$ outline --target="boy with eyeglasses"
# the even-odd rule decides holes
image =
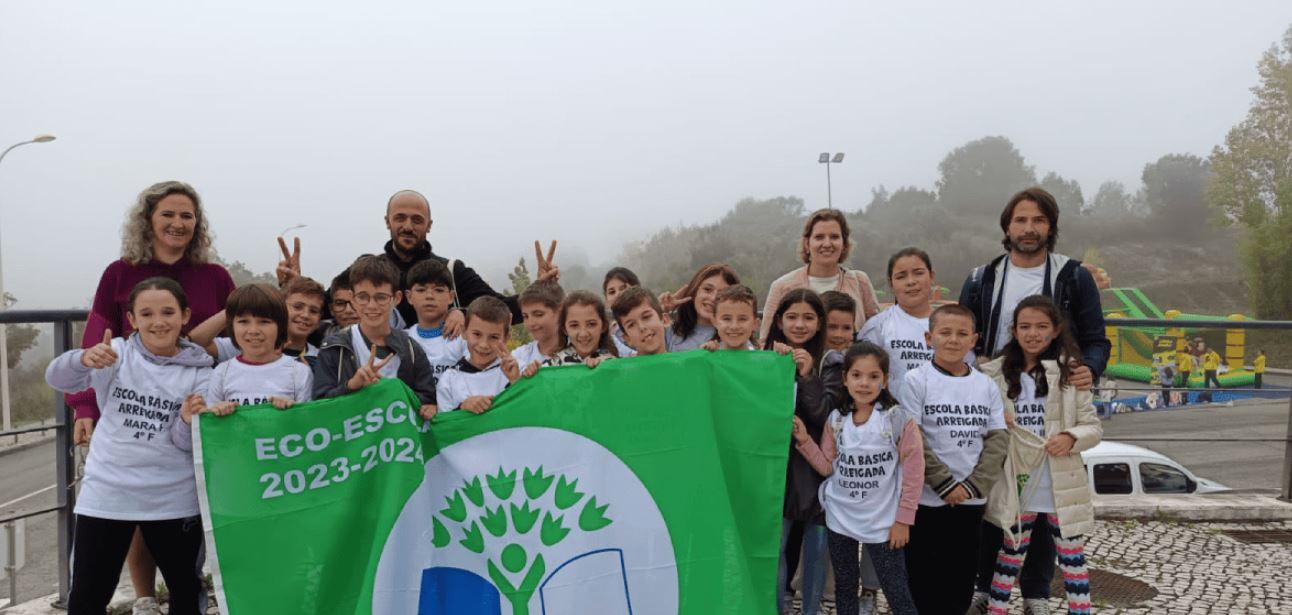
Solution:
[[[432,368],[423,349],[404,331],[392,326],[391,314],[403,296],[397,289],[400,272],[388,261],[380,256],[361,256],[349,269],[349,281],[352,288],[352,303],[358,315],[358,322],[329,335],[322,344],[314,370],[314,399],[340,396],[376,383],[382,378],[399,378],[415,392],[421,401],[421,415],[428,420],[436,413],[435,383]]]

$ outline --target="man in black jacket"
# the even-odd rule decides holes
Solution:
[[[385,220],[391,239],[384,245],[384,255],[399,269],[401,276],[401,290],[405,291],[405,299],[399,303],[398,310],[405,323],[410,325],[418,322],[415,311],[407,299],[406,286],[403,282],[409,270],[417,263],[427,259],[435,259],[446,264],[450,264],[450,259],[435,254],[426,238],[432,225],[429,203],[423,195],[413,190],[401,190],[393,195],[388,201]],[[506,296],[494,290],[472,269],[459,260],[453,260],[451,269],[457,305],[466,306],[479,296],[490,295],[501,299],[511,310],[514,324],[523,320],[516,296]],[[446,317],[445,334],[455,335],[465,324],[461,309],[455,309]]]
[[[972,271],[962,288],[959,302],[974,312],[979,336],[975,351],[980,358],[991,358],[1010,340],[1014,309],[1023,297],[1039,294],[1052,298],[1060,309],[1081,350],[1080,364],[1071,371],[1069,384],[1087,390],[1106,367],[1111,345],[1105,334],[1105,325],[1098,288],[1092,275],[1076,260],[1053,252],[1058,234],[1059,208],[1053,196],[1038,186],[1015,193],[1002,212],[1000,226],[1005,235],[1002,241],[1007,253]],[[1026,613],[1050,613],[1046,602],[1054,572],[1055,552],[1050,529],[1041,517],[1034,526],[1031,543],[1022,572],[1020,582]],[[973,606],[985,614],[987,595],[997,554],[1004,537],[999,529],[984,522],[980,553],[979,578]]]

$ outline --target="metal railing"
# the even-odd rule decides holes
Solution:
[[[0,516],[0,528],[13,528],[18,520],[54,513],[57,517],[58,577],[58,596],[53,606],[65,609],[70,585],[70,562],[74,524],[75,488],[75,469],[72,430],[74,419],[62,395],[55,392],[53,406],[55,422],[48,425],[0,431],[0,437],[47,431],[55,431],[56,505]],[[53,343],[55,356],[80,345],[73,338],[73,323],[84,321],[89,313],[85,310],[0,310],[0,326],[12,324],[51,324],[53,328]],[[17,605],[16,568],[7,569],[10,586],[10,606]]]
[[[1107,329],[1207,329],[1230,330],[1292,330],[1292,321],[1246,320],[1155,319],[1110,317],[1106,319]],[[1279,499],[1288,502],[1292,502],[1292,393],[1289,398],[1288,423],[1287,430],[1282,438],[1230,438],[1221,440],[1214,437],[1186,438],[1119,438],[1125,440],[1150,442],[1284,442],[1284,458],[1281,478]],[[1269,392],[1269,389],[1219,389],[1224,391],[1241,390]],[[1167,387],[1167,391],[1179,389],[1190,391],[1208,390],[1176,387]],[[1146,389],[1162,390],[1162,387],[1146,387]]]

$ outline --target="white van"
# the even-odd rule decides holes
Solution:
[[[1196,494],[1229,491],[1228,487],[1211,480],[1198,477],[1178,463],[1162,454],[1142,447],[1111,441],[1104,441],[1082,453],[1094,495],[1144,495]]]

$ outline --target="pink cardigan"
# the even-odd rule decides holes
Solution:
[[[909,526],[914,524],[916,514],[924,484],[924,457],[921,433],[914,420],[907,420],[904,425],[899,446],[899,455],[902,471],[902,477],[896,521]],[[818,473],[827,476],[833,473],[833,462],[837,454],[833,429],[827,421],[822,434],[820,445],[809,440],[801,444],[795,443],[796,449]],[[844,420],[852,420],[850,415]]]
[[[875,291],[868,275],[864,271],[842,268],[842,274],[835,289],[852,297],[859,307],[855,323],[856,328],[859,332],[866,319],[873,317],[880,311]],[[766,340],[772,324],[772,318],[783,297],[792,290],[803,288],[809,288],[808,267],[804,266],[788,273],[775,280],[769,288],[763,311],[759,340]]]

